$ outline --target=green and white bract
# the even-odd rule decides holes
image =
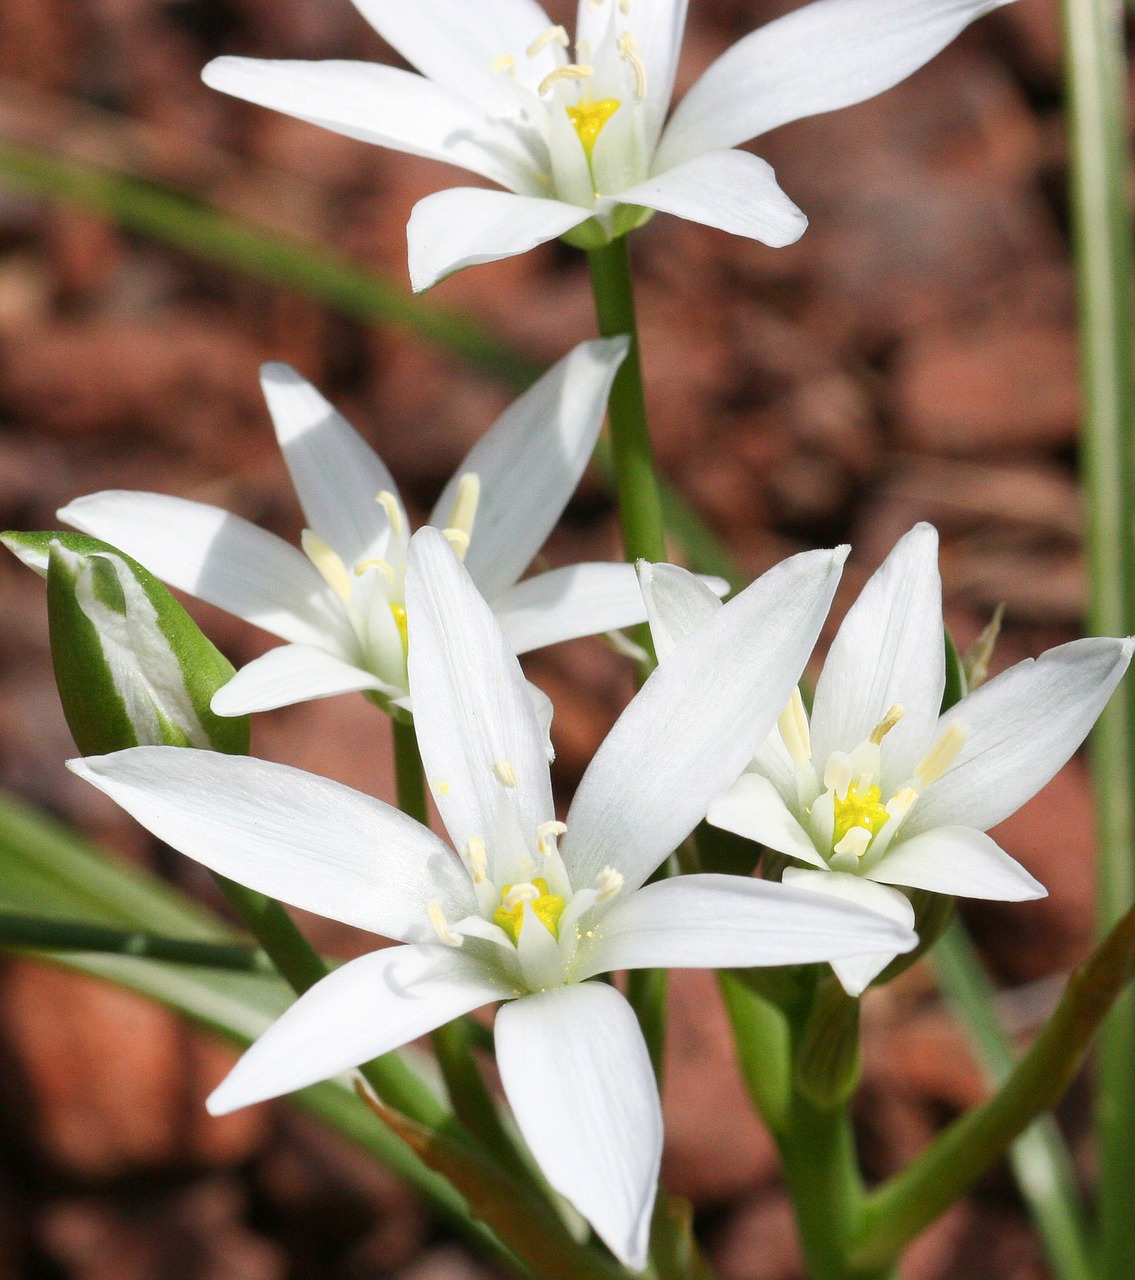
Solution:
[[[785,870],[782,883],[863,904],[912,925],[912,904],[894,885],[962,897],[1022,901],[1045,896],[1045,889],[986,834],[1045,785],[1082,742],[1130,663],[1132,640],[1088,639],[1066,644],[1011,668],[939,715],[946,678],[937,531],[923,523],[904,536],[866,586],[839,629],[817,684],[810,719],[797,690],[749,768],[728,791],[709,805],[708,820],[808,865]],[[720,607],[709,592],[671,566],[644,571],[648,606],[656,636],[684,635]],[[885,953],[832,962],[848,993],[858,995],[894,956]]]
[[[579,0],[575,41],[532,0],[353,0],[362,15],[421,75],[378,64],[337,61],[310,63],[223,57],[206,66],[204,80],[217,89],[358,139],[465,168],[506,189],[453,188],[425,198],[415,207],[408,229],[410,277],[417,291],[464,267],[516,255],[558,236],[589,249],[627,232],[657,210],[778,246],[792,243],[805,231],[806,219],[778,186],[768,163],[735,147],[782,124],[865,100],[895,85],[933,57],[969,23],[1010,0],[818,0],[744,37],[710,66],[668,120],[688,0]]]
[[[58,512],[65,521],[127,552],[168,583],[253,623],[288,642],[247,665],[217,695],[212,706],[221,715],[237,715],[353,691],[368,691],[398,708],[407,705],[404,581],[409,522],[393,478],[378,456],[318,392],[285,364],[269,364],[263,369],[262,382],[276,432],[307,521],[302,550],[217,507],[152,493],[109,491],[80,498]],[[518,581],[556,523],[590,460],[614,375],[626,352],[627,340],[621,337],[581,344],[516,401],[471,450],[437,502],[429,523],[447,531],[518,653],[581,636],[614,630],[641,622],[646,614],[632,566],[611,563],[579,564]]]
[[[644,967],[731,967],[801,963],[914,946],[914,934],[875,912],[792,888],[740,877],[695,875],[645,884],[652,873],[703,817],[707,803],[743,768],[796,683],[830,604],[846,552],[812,552],[787,561],[741,595],[647,679],[594,757],[563,823],[556,821],[543,738],[520,667],[492,613],[441,532],[426,527],[410,543],[406,581],[410,683],[425,774],[455,850],[403,813],[335,783],[267,762],[168,748],[142,748],[72,763],[73,767],[156,834],[219,873],[298,906],[403,942],[347,963],[309,991],[250,1049],[209,1101],[212,1111],[224,1112],[332,1077],[488,1002],[507,1001],[496,1019],[496,1047],[504,1088],[525,1139],[550,1183],[581,1212],[618,1257],[634,1269],[644,1268],[662,1143],[662,1114],[647,1050],[631,1008],[613,986],[589,980],[608,971]]]

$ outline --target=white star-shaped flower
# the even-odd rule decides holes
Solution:
[[[902,538],[863,590],[839,629],[816,686],[810,718],[797,690],[749,768],[728,791],[709,805],[708,821],[807,864],[785,870],[782,883],[868,906],[913,925],[912,904],[894,885],[961,897],[1022,901],[1045,896],[1046,890],[984,832],[1016,811],[1055,775],[1085,738],[1130,663],[1133,640],[1087,639],[1063,645],[1015,666],[978,688],[941,716],[945,665],[937,532],[921,523]],[[700,583],[674,566],[646,567],[642,574],[659,654],[722,607]],[[832,962],[848,993],[858,995],[894,956],[890,951]]]
[[[428,782],[455,849],[404,814],[338,784],[273,763],[186,749],[145,747],[71,764],[164,840],[218,872],[284,901],[402,942],[347,963],[309,991],[249,1050],[209,1101],[218,1114],[335,1076],[482,1005],[506,1000],[496,1018],[496,1047],[503,1085],[523,1136],[551,1185],[575,1205],[619,1258],[635,1270],[645,1266],[662,1140],[662,1113],[647,1051],[631,1007],[614,986],[591,980],[605,972],[642,967],[722,967],[802,963],[915,945],[909,930],[864,908],[769,882],[717,875],[693,875],[645,883],[752,755],[796,682],[830,604],[845,552],[815,552],[793,558],[744,592],[650,677],[599,748],[562,823],[556,820],[543,740],[519,665],[490,610],[439,531],[425,528],[410,543],[406,588],[410,679],[419,744]]]
[[[653,211],[667,212],[779,247],[801,236],[807,220],[780,189],[768,163],[735,147],[785,123],[866,100],[896,84],[939,53],[966,25],[1010,0],[819,0],[770,23],[737,42],[708,68],[667,121],[686,16],[687,0],[580,0],[574,41],[531,0],[353,0],[362,15],[421,75],[384,65],[339,61],[309,63],[222,57],[205,67],[205,82],[217,89],[364,141],[459,166],[502,186],[504,191],[458,187],[424,198],[413,211],[408,233],[411,282],[420,291],[462,267],[512,256],[561,235],[584,248],[596,247],[640,224]]]

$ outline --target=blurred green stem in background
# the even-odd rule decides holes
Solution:
[[[1135,631],[1135,382],[1133,375],[1132,254],[1129,197],[1130,170],[1123,9],[1118,0],[1063,0],[1069,127],[1072,160],[1071,191],[1079,302],[1084,416],[1082,448],[1092,589],[1091,628],[1098,635],[1127,635]],[[1135,1240],[1135,996],[1129,991],[1109,1017],[1101,1038],[1098,1097],[1100,1280],[1117,1280],[1130,1276]],[[1135,679],[1124,682],[1099,721],[1093,742],[1100,856],[1098,924],[1101,932],[1110,928],[1135,900]]]

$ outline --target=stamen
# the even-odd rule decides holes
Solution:
[[[895,727],[905,714],[905,708],[900,704],[895,704],[887,712],[883,718],[875,727],[869,736],[869,740],[872,744],[881,745],[886,735]]]
[[[582,80],[590,78],[594,72],[593,66],[578,64],[568,64],[551,72],[543,79],[538,87],[538,96],[542,97],[551,90],[554,84],[562,80]]]
[[[469,472],[462,475],[458,482],[456,494],[447,528],[464,532],[469,539],[472,535],[480,498],[481,486],[478,474],[474,472]]]
[[[384,575],[389,583],[393,584],[395,575],[393,568],[387,560],[379,558],[370,558],[357,564],[354,569],[354,575],[361,577],[369,569],[376,569]]]
[[[545,857],[551,856],[556,850],[556,839],[566,833],[567,829],[566,824],[558,821],[549,821],[538,826],[536,834],[538,851]]]
[[[525,902],[535,902],[541,895],[541,891],[534,883],[523,883],[508,887],[501,897],[501,907],[508,912],[512,912],[518,906]]]
[[[518,780],[514,765],[509,761],[502,759],[497,759],[493,765],[493,772],[502,785],[508,788],[515,788]]]
[[[617,44],[620,58],[629,65],[633,73],[635,86],[634,91],[636,101],[643,102],[647,92],[646,68],[638,51],[638,40],[629,32],[625,32],[618,37]],[[620,11],[625,14],[629,12],[629,3],[625,0],[621,0]]]
[[[908,787],[901,790],[887,802],[885,807],[890,821],[901,821],[905,816],[917,798],[917,792],[912,788]]]
[[[597,877],[597,882],[599,890],[596,903],[602,903],[610,900],[620,892],[624,883],[624,875],[607,865],[600,871]]]
[[[389,606],[399,633],[404,651],[408,652],[408,628],[407,613],[405,607],[398,603],[391,603]]]
[[[511,54],[505,52],[494,59],[490,66],[490,71],[494,74],[504,74],[514,72],[516,64],[515,59]]]
[[[430,788],[435,796],[443,796],[448,794],[451,789],[450,784],[444,780],[435,778],[430,780]]]
[[[824,784],[825,788],[834,792],[840,799],[844,798],[853,779],[853,773],[848,756],[842,752],[834,752],[829,758],[825,767],[824,778]]]
[[[872,839],[872,832],[863,827],[856,826],[850,829],[834,847],[833,852],[838,855],[852,855],[857,859],[861,859]]]
[[[808,717],[799,688],[796,688],[778,720],[778,727],[783,741],[794,763],[799,766],[808,762],[811,757],[810,729]]]
[[[437,899],[431,899],[426,906],[430,922],[439,941],[444,945],[455,948],[459,948],[463,946],[464,939],[450,927],[440,903]]]
[[[352,596],[351,578],[341,558],[326,542],[311,530],[304,529],[301,536],[301,545],[304,552],[324,580],[341,600],[344,604],[349,604]]]
[[[588,7],[591,12],[597,12],[604,7],[606,0],[588,0]]]
[[[935,744],[916,768],[913,775],[926,788],[944,775],[955,763],[969,736],[969,729],[959,721],[954,721],[949,725]]]
[[[624,16],[628,16],[631,10],[631,0],[619,0],[619,11]]]
[[[464,848],[465,859],[469,868],[474,884],[484,883],[487,878],[487,856],[485,842],[481,837],[471,837]]]
[[[453,548],[459,559],[463,560],[471,542],[469,536],[464,530],[447,527],[441,531],[443,535]]]
[[[990,621],[967,651],[963,657],[963,668],[965,672],[967,689],[971,692],[987,680],[989,672],[989,667],[1001,630],[1006,608],[1005,602],[1001,602],[997,606]]]
[[[529,58],[536,58],[550,43],[554,43],[563,48],[569,47],[570,42],[568,34],[563,25],[555,25],[550,27],[532,42],[526,52]]]
[[[396,495],[390,491],[384,490],[377,493],[375,501],[385,510],[391,529],[395,536],[401,538],[405,532],[405,522],[401,506]]]

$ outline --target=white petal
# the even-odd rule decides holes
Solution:
[[[493,610],[511,646],[518,654],[578,637],[617,630],[645,620],[645,609],[633,566],[613,562],[575,565],[536,575],[508,589],[492,601]]]
[[[411,284],[416,293],[429,288],[447,276],[466,267],[518,255],[559,236],[591,217],[591,210],[553,200],[475,188],[452,188],[424,198],[413,209],[407,230]]]
[[[531,0],[447,0],[352,0],[361,13],[390,45],[426,76],[464,98],[481,103],[489,109],[501,102],[500,81],[490,68],[499,56],[508,52],[515,60],[514,72],[526,86],[533,87],[556,65],[554,47],[547,47],[534,58],[527,57],[526,50],[552,23],[542,8]]]
[[[169,584],[244,619],[288,641],[324,645],[342,636],[346,623],[316,569],[298,549],[253,524],[216,507],[164,495],[143,492],[105,491],[74,500],[57,513],[61,519],[127,553]]]
[[[415,534],[410,543],[406,583],[406,602],[409,633],[408,666],[419,746],[428,780],[447,830],[460,849],[474,836],[486,841],[491,864],[497,852],[493,842],[512,833],[500,833],[502,803],[515,814],[521,835],[535,847],[536,827],[554,817],[545,742],[522,671],[486,604],[443,536],[428,526]],[[502,782],[502,775],[511,776],[512,786]]]
[[[320,649],[307,645],[286,645],[273,649],[245,666],[213,696],[211,707],[218,716],[238,716],[354,691],[375,690],[395,697],[402,692],[364,671]]]
[[[580,783],[567,820],[568,831],[560,846],[574,886],[588,885],[607,864],[624,874],[627,890],[638,887],[704,816],[710,801],[739,776],[774,723],[805,665],[827,612],[846,557],[846,549],[793,556],[757,580],[677,647],[649,678],[604,741]]]
[[[1047,890],[1018,863],[1006,853],[986,833],[961,826],[943,826],[899,841],[889,849],[879,863],[867,873],[869,878],[887,884],[896,884],[954,896],[1010,901],[1027,901],[1047,896]]]
[[[636,1019],[625,999],[612,987],[597,982],[562,987],[516,1001],[501,1008],[495,1026],[497,1059],[504,1089],[524,1138],[548,1182],[574,1205],[617,1257],[634,1271],[645,1268],[662,1145],[662,1114],[651,1065]]]
[[[619,203],[645,206],[779,248],[796,242],[807,228],[807,218],[778,186],[773,169],[766,161],[745,151],[718,150],[697,155],[659,172],[645,181],[617,194]]]
[[[549,696],[537,686],[529,682],[527,687],[534,712],[542,735],[544,739],[545,751],[549,764],[555,760],[555,752],[551,739],[551,729],[554,717],[554,706]]]
[[[856,904],[895,921],[906,929],[914,929],[915,913],[909,900],[898,891],[859,876],[828,871],[816,871],[799,868],[786,868],[783,875],[783,883],[793,888],[825,895]],[[848,995],[859,996],[899,952],[891,950],[832,960],[833,969]]]
[[[451,164],[477,173],[506,187],[533,188],[532,166],[514,130],[488,118],[481,109],[444,88],[410,72],[383,65],[348,61],[305,62],[223,57],[210,62],[203,71],[204,82],[215,89],[362,141]]]
[[[711,585],[683,568],[668,564],[652,564],[641,560],[636,567],[641,591],[645,604],[656,654],[659,662],[665,661],[675,646],[722,607],[719,596],[726,592],[716,590],[718,583]]]
[[[393,478],[373,450],[321,394],[285,363],[269,363],[261,368],[261,383],[284,457],[301,503],[308,527],[330,545],[350,569],[364,559],[385,556],[390,526],[385,510],[375,499],[382,490],[398,494]]]
[[[214,871],[292,905],[404,942],[432,939],[426,904],[436,898],[449,919],[459,920],[475,909],[471,885],[455,854],[429,830],[388,805],[329,780],[276,763],[182,748],[144,747],[69,762],[69,768],[104,792],[159,838]]]
[[[446,528],[462,476],[473,471],[480,477],[481,494],[465,566],[484,595],[490,600],[517,581],[544,543],[576,489],[589,462],[604,418],[611,384],[629,346],[627,337],[582,343],[547,372],[507,410],[469,452],[442,493],[428,523]]]
[[[739,41],[707,69],[676,109],[660,142],[658,162],[668,167],[708,150],[735,146],[787,122],[861,102],[897,84],[940,52],[966,25],[1010,0],[819,0],[782,16]]]
[[[706,817],[711,824],[818,867],[826,868],[827,864],[815,847],[812,840],[769,779],[757,773],[746,772],[726,791],[711,802]]]
[[[508,986],[459,951],[439,946],[391,947],[362,956],[332,972],[298,1000],[251,1047],[206,1102],[210,1114],[219,1115],[325,1080],[399,1047],[458,1016],[512,994]]]
[[[918,939],[909,931],[913,920],[897,923],[862,904],[819,900],[813,892],[768,881],[728,875],[695,874],[656,882],[617,900],[594,928],[595,939],[588,947],[581,944],[579,978],[623,968],[663,967],[686,968],[774,966],[816,962],[886,948],[892,955],[913,949]]]
[[[985,830],[1009,816],[1053,777],[1083,741],[1128,667],[1134,643],[1129,640],[1085,639],[1051,649],[1035,661],[1023,661],[976,690],[942,718],[942,727],[957,720],[970,731],[955,765],[920,797],[903,829],[911,834],[946,825],[959,824]]]
[[[849,610],[832,645],[816,687],[811,723],[813,759],[820,772],[833,750],[851,751],[864,741],[896,703],[904,707],[904,715],[882,742],[883,786],[888,794],[907,781],[932,741],[940,710],[945,678],[941,582],[937,563],[938,535],[931,525],[921,523],[900,539]]]

